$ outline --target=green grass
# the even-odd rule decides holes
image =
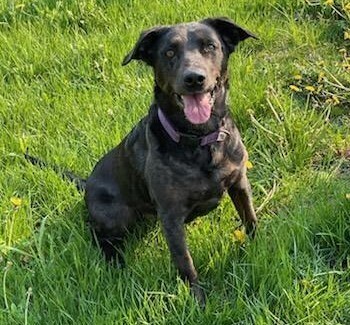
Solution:
[[[343,38],[350,29],[350,3],[336,0],[332,6],[322,1],[287,0],[187,1],[120,1],[97,0],[75,1],[36,0],[4,1],[0,5],[0,280],[0,324],[350,324],[350,220],[350,105],[350,40]],[[240,129],[253,164],[249,174],[260,219],[260,227],[256,240],[240,245],[234,241],[233,232],[239,225],[237,214],[226,197],[218,209],[187,227],[189,245],[208,298],[207,308],[202,311],[191,296],[188,289],[176,276],[164,239],[158,226],[143,239],[132,238],[126,250],[127,269],[119,270],[107,265],[92,243],[86,221],[87,212],[80,192],[50,169],[42,170],[27,163],[22,156],[27,146],[33,155],[86,177],[100,157],[119,142],[146,112],[152,98],[152,74],[150,69],[136,62],[122,69],[121,61],[134,44],[141,30],[160,24],[170,24],[221,15],[228,16],[258,35],[259,41],[247,40],[232,57],[230,64],[231,76],[230,101],[233,115]],[[15,207],[14,197],[23,200]]]

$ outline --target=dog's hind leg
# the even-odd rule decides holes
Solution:
[[[126,205],[119,196],[112,196],[107,199],[105,196],[98,195],[92,198],[89,192],[87,203],[89,211],[89,221],[95,241],[100,247],[107,261],[115,261],[122,265],[124,264],[123,253],[125,242],[125,237],[134,230],[136,223],[140,216],[136,210]]]
[[[246,228],[247,233],[254,238],[257,225],[257,218],[254,209],[253,205],[250,185],[245,172],[244,172],[235,184],[230,187],[228,191],[230,197],[233,202],[236,209],[242,221]]]

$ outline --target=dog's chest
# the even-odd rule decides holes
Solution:
[[[188,169],[188,172],[195,176],[194,182],[198,190],[195,189],[189,196],[195,200],[200,200],[209,201],[213,198],[221,198],[223,192],[231,186],[235,179],[238,172],[238,167],[228,158],[223,150],[219,150],[214,146],[209,149],[209,158],[207,163],[200,165],[193,164],[193,167]]]
[[[219,150],[212,150],[210,153],[210,163],[199,166],[195,164],[192,164],[188,166],[183,178],[186,184],[183,188],[187,189],[183,194],[188,207],[192,211],[186,220],[186,222],[192,221],[196,216],[205,215],[212,210],[217,207],[224,193],[233,183],[238,173],[238,168]]]
[[[207,147],[191,151],[183,152],[178,155],[158,155],[156,159],[153,155],[149,165],[152,172],[152,187],[162,188],[162,195],[171,197],[195,208],[199,211],[207,212],[216,206],[221,198],[225,190],[231,186],[238,172],[238,167],[227,157],[223,151],[216,148]]]

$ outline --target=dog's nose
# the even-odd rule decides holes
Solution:
[[[205,76],[201,73],[192,71],[187,73],[184,76],[184,83],[187,89],[188,88],[190,90],[194,89],[198,89],[202,87],[204,83],[205,79]]]

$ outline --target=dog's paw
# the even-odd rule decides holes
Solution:
[[[246,234],[250,237],[248,238],[254,239],[256,235],[257,228],[257,224],[256,222],[252,222],[245,225]]]
[[[206,298],[205,293],[202,287],[201,287],[197,284],[192,284],[191,287],[191,292],[194,296],[198,303],[201,308],[204,309],[206,305]]]

